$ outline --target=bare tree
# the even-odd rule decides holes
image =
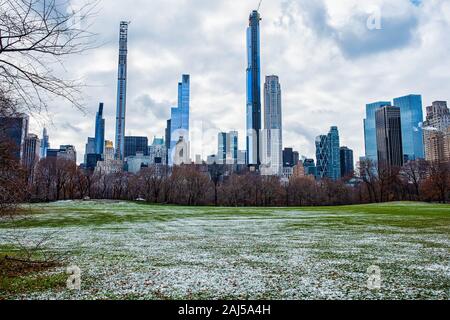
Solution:
[[[89,18],[95,14],[97,0],[90,0],[80,7],[76,8],[72,7],[70,1],[44,0],[0,0],[0,90],[10,92],[20,104],[31,112],[38,112],[45,108],[49,97],[60,97],[68,101],[78,108],[82,107],[80,96],[81,83],[77,80],[69,80],[59,76],[54,68],[56,66],[63,67],[64,57],[82,52],[94,47],[93,34],[87,31],[89,27]]]

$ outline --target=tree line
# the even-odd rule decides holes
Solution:
[[[335,181],[325,179],[317,181],[312,177],[292,177],[286,181],[274,176],[264,176],[248,171],[233,173],[227,165],[183,165],[174,167],[158,166],[143,168],[138,174],[124,173],[101,174],[78,167],[73,161],[53,158],[48,158],[40,161],[36,166],[32,177],[28,175],[26,170],[12,160],[7,162],[3,158],[0,164],[3,178],[7,177],[9,182],[2,186],[2,197],[8,196],[16,202],[45,202],[63,200],[90,199],[137,200],[155,204],[168,204],[194,206],[297,206],[342,205],[376,203],[392,201],[422,201],[447,203],[450,198],[450,166],[448,162],[438,163],[431,163],[421,160],[408,162],[403,168],[380,169],[372,162],[361,162],[359,175]],[[10,166],[8,171],[5,164]]]

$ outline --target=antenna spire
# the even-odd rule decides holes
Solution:
[[[257,10],[258,12],[260,8],[263,0],[260,0]]]

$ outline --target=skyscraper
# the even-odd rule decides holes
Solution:
[[[353,175],[354,171],[354,157],[353,150],[352,150],[347,147],[344,146],[340,148],[340,152],[341,170],[341,177],[347,177]]]
[[[27,134],[29,135],[25,138],[24,145],[24,149],[23,160],[22,162],[24,166],[27,170],[30,175],[31,175],[35,167],[39,160],[41,142],[37,135],[33,134]]]
[[[317,171],[317,176],[319,179],[328,178],[332,180],[339,180],[341,177],[340,148],[340,141],[338,128],[335,126],[333,126],[327,135],[322,135],[316,138],[316,149]]]
[[[171,119],[169,119],[168,121],[167,119],[167,124],[165,130],[165,139],[166,151],[166,155],[165,164],[168,165],[169,163],[169,157],[171,142]]]
[[[128,51],[127,47],[128,37],[128,22],[121,21],[120,25],[119,42],[119,51],[118,74],[117,104],[116,117],[116,143],[115,141],[116,149],[116,160],[124,160],[125,138],[125,128],[126,106],[127,75],[127,55]]]
[[[24,151],[24,143],[28,133],[29,120],[29,116],[24,114],[18,114],[13,116],[7,117],[0,117],[0,139],[1,139],[11,145],[11,152],[12,156],[18,160],[22,160]]]
[[[96,115],[95,132],[95,153],[103,156],[105,139],[105,120],[103,117],[103,109],[104,105],[105,104],[101,103],[99,105],[99,109]]]
[[[146,137],[126,136],[125,139],[125,145],[124,158],[130,157],[131,156],[135,156],[139,153],[143,153],[143,156],[148,156],[148,138]]]
[[[381,101],[372,103],[366,105],[366,117],[364,120],[364,128],[365,148],[365,152],[366,160],[370,160],[376,162],[378,158],[377,153],[376,129],[375,120],[375,112],[382,107],[387,106],[391,106],[391,102],[387,101]]]
[[[427,107],[427,115],[426,120],[423,125],[423,132],[425,152],[425,160],[435,162],[445,161],[445,146],[444,139],[446,130],[450,127],[450,112],[445,101],[434,101],[431,106]]]
[[[260,141],[261,119],[261,96],[260,61],[260,21],[261,19],[258,11],[254,10],[250,15],[249,20],[249,26],[247,29],[247,53],[248,65],[246,73],[247,73],[247,105],[246,109],[247,119],[247,139],[246,143],[247,149],[247,164],[259,167],[261,162],[260,155]]]
[[[422,99],[421,95],[410,95],[394,99],[394,106],[399,107],[401,115],[402,142],[403,148],[403,154],[406,160],[424,159],[423,130],[422,131],[423,120],[423,116]]]
[[[218,135],[218,148],[217,159],[218,163],[223,164],[227,163],[226,162],[227,154],[227,145],[228,141],[227,137],[227,133],[223,132],[220,132]]]
[[[49,137],[46,127],[43,130],[43,136],[41,140],[40,158],[42,159],[46,158],[47,154],[47,150],[50,148]]]
[[[376,111],[376,125],[377,139],[378,161],[378,166],[382,168],[385,167],[401,167],[404,162],[404,158],[402,140],[402,135],[401,112],[399,107],[390,106],[386,106]]]
[[[238,131],[231,131],[227,133],[225,132],[220,132],[218,135],[218,142],[217,163],[222,164],[237,164],[238,156]]]
[[[190,110],[190,76],[186,74],[182,76],[182,81],[178,83],[178,106],[171,109],[170,134],[170,143],[169,162],[169,166],[174,164],[175,149],[181,137],[185,144],[183,151],[185,152],[184,157],[190,151],[185,149],[189,147],[189,132]]]
[[[272,75],[266,77],[264,88],[264,127],[265,131],[263,136],[262,143],[264,144],[263,165],[268,171],[268,175],[281,175],[283,165],[282,146],[282,113],[281,88],[278,76]]]
[[[294,160],[294,153],[293,148],[286,148],[282,151],[283,167],[292,167],[295,165]]]

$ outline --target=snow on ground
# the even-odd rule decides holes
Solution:
[[[224,299],[233,298],[258,299],[450,299],[450,227],[448,217],[438,228],[390,224],[388,216],[363,213],[274,209],[186,208],[149,206],[122,202],[62,202],[54,204],[36,206],[43,211],[33,218],[44,225],[23,228],[19,230],[0,229],[1,233],[23,232],[28,237],[38,239],[47,233],[57,231],[49,244],[49,250],[67,253],[70,265],[76,265],[82,269],[82,290],[78,292],[63,290],[35,293],[30,295],[14,297],[20,299],[199,299]],[[367,285],[367,268],[374,264],[381,268],[382,286],[381,290],[368,290]],[[93,224],[70,220],[82,217],[91,218],[96,216]],[[391,220],[415,219],[419,222],[427,217],[419,216],[415,218],[394,216]],[[63,226],[45,225],[45,221],[71,222]],[[112,220],[97,220],[103,214],[113,215]],[[130,217],[129,221],[114,221],[119,217]]]

